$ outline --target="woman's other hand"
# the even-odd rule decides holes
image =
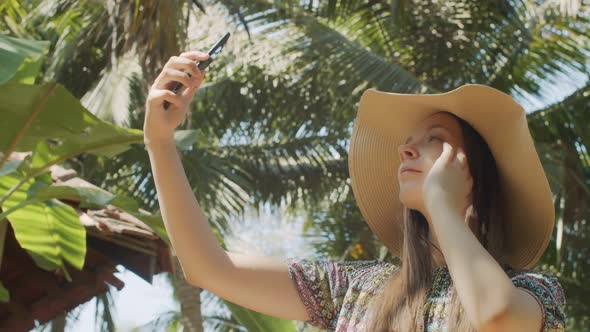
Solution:
[[[436,210],[442,208],[450,208],[464,216],[467,209],[471,203],[471,193],[473,186],[473,180],[470,174],[466,156],[462,149],[451,146],[448,142],[443,142],[443,151],[433,165],[426,177],[423,184],[424,202],[425,207],[430,215],[436,214]]]

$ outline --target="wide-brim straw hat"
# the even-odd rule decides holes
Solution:
[[[373,232],[394,255],[400,257],[403,238],[403,206],[399,199],[398,171],[400,164],[398,148],[423,119],[438,111],[447,111],[467,121],[483,138],[489,146],[497,165],[503,197],[506,203],[505,240],[504,261],[514,268],[526,269],[533,267],[545,251],[551,236],[555,217],[552,193],[529,130],[525,111],[511,96],[485,85],[467,84],[446,93],[432,94],[401,94],[368,89],[362,95],[355,121],[349,148],[349,169],[353,192],[363,217]]]

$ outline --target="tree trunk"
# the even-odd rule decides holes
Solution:
[[[203,332],[203,325],[201,313],[201,303],[200,299],[201,289],[188,283],[184,278],[181,266],[176,256],[174,256],[174,262],[176,270],[175,275],[176,291],[181,307],[182,318],[181,321],[184,328],[184,332]]]
[[[51,332],[63,332],[65,331],[66,323],[66,313],[63,314],[55,317],[51,322]]]

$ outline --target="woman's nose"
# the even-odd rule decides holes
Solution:
[[[402,162],[407,158],[415,159],[418,156],[418,152],[414,148],[409,145],[405,144],[407,145],[401,145],[398,149],[399,155]]]

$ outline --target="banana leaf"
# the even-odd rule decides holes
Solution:
[[[9,37],[4,35],[0,35],[0,62],[3,66],[0,66],[0,84],[10,81],[19,82],[29,84],[33,84],[43,62],[43,56],[46,52],[49,46],[49,41],[43,41],[20,39]]]
[[[1,218],[2,222],[9,221],[14,231],[16,239],[22,248],[26,250],[40,268],[50,271],[62,270],[67,279],[71,280],[65,262],[79,270],[83,268],[86,251],[86,232],[75,210],[70,206],[56,199],[40,201],[30,197],[29,192],[39,185],[46,185],[52,180],[46,172],[44,175],[24,182],[19,188],[2,203],[1,207],[4,212],[21,205],[19,209],[14,209],[7,219]],[[22,176],[17,172],[0,177],[0,196],[4,196],[9,189],[22,180]]]

